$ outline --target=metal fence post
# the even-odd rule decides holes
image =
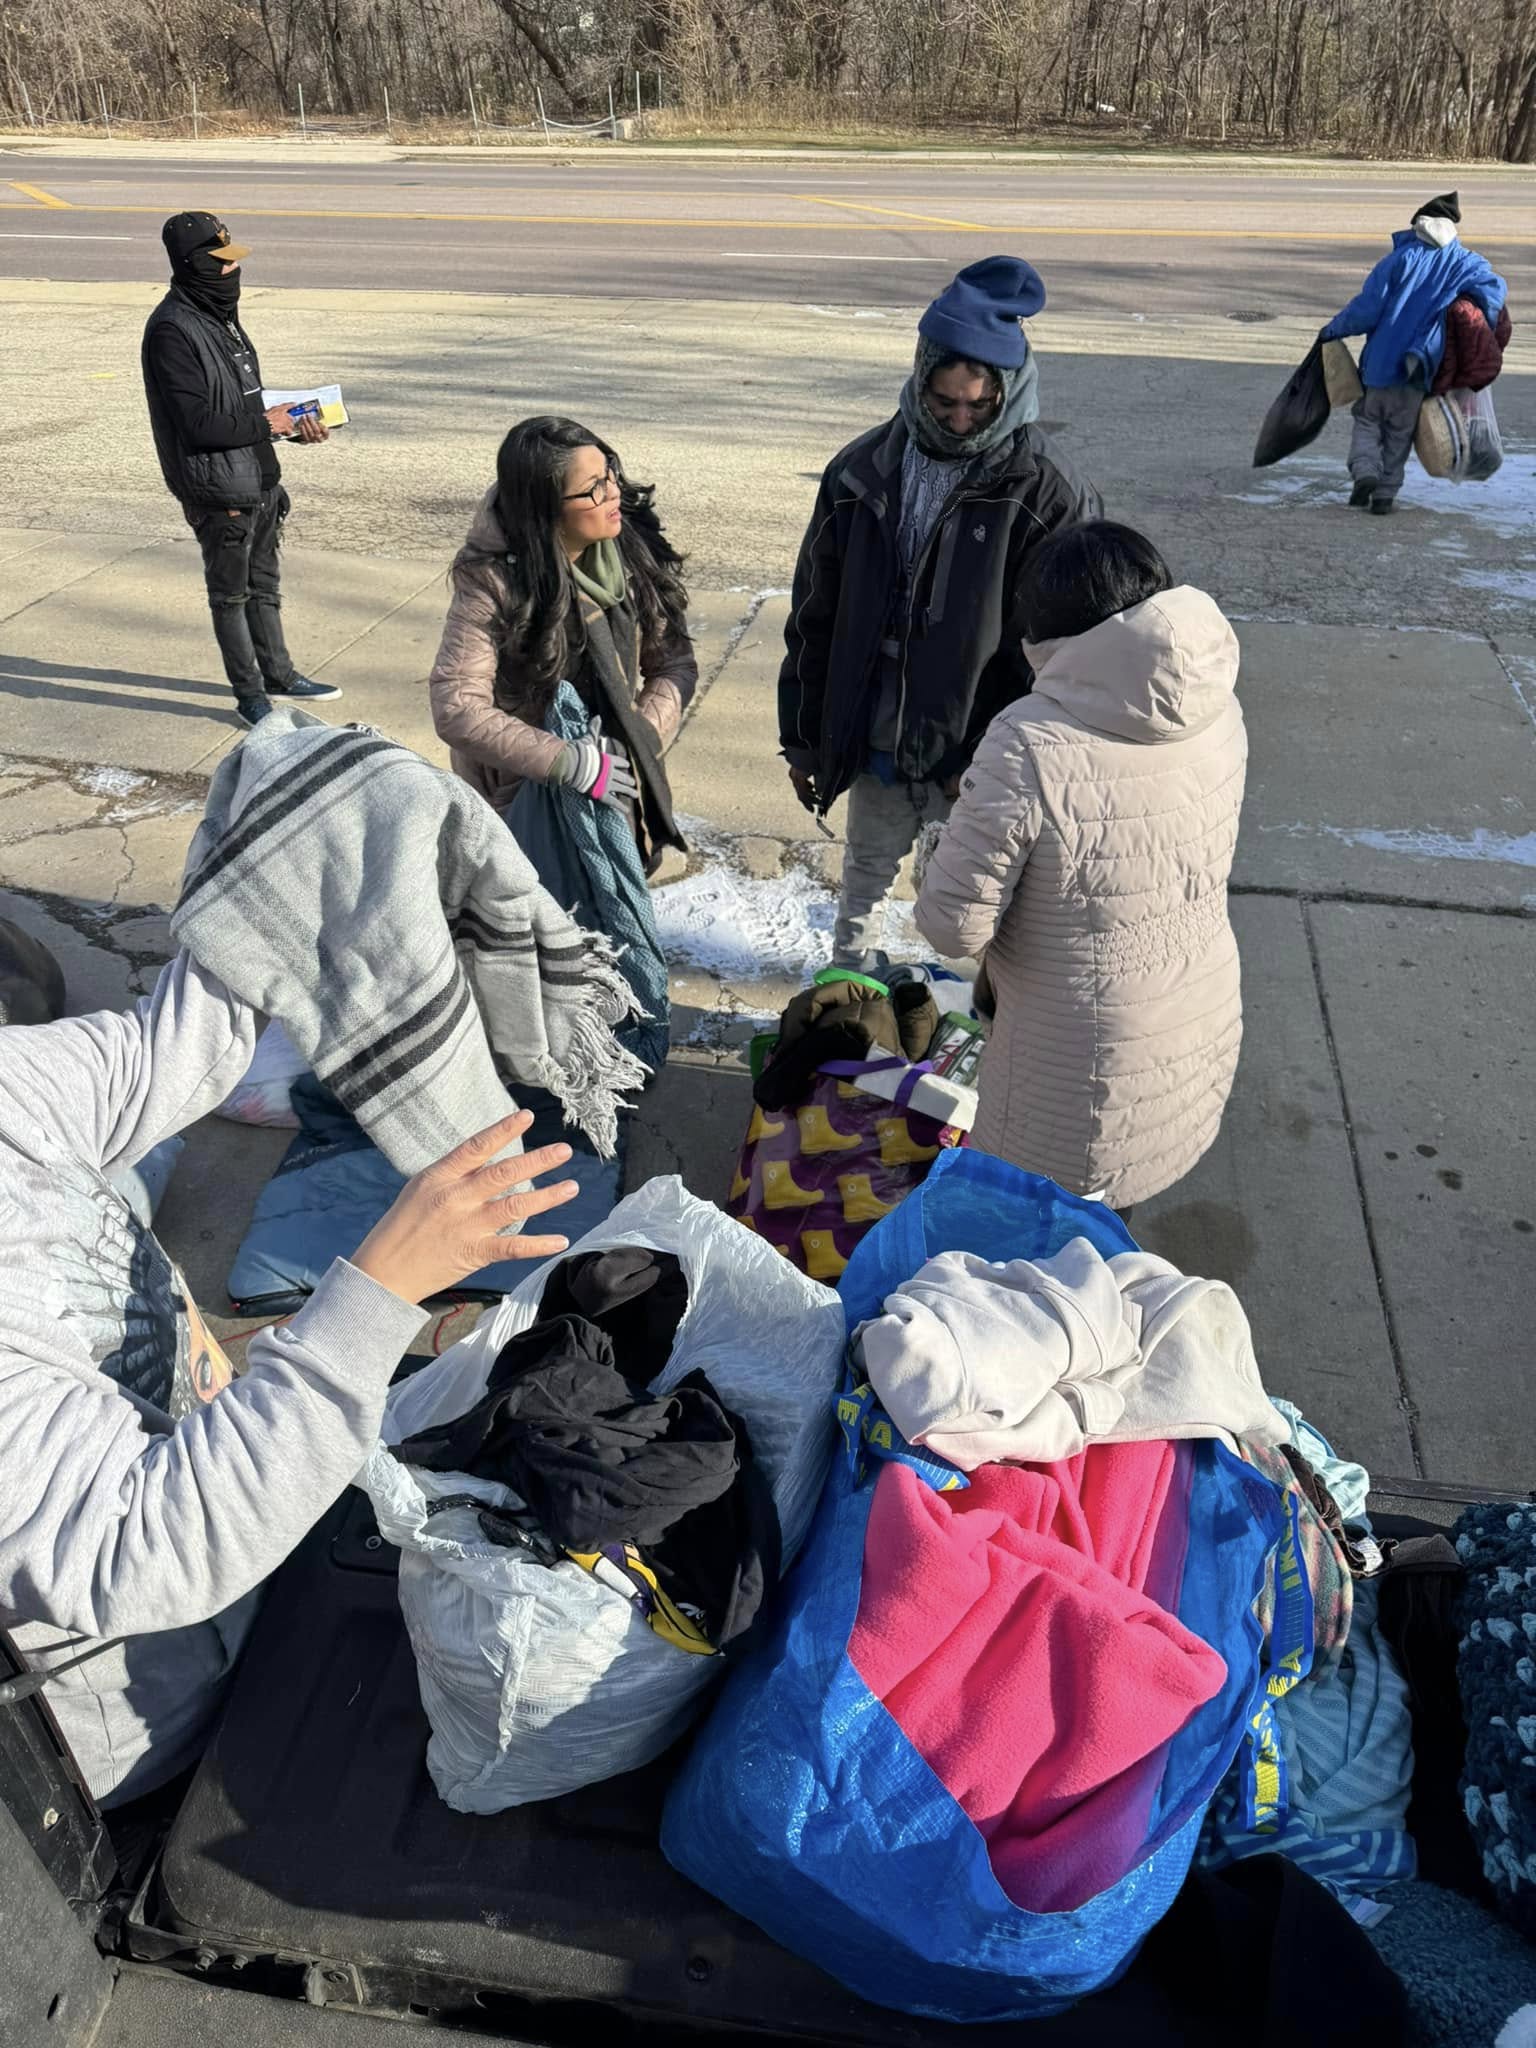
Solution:
[[[22,82],[21,89],[27,117],[29,125],[35,127],[37,124],[26,82]]]
[[[474,141],[478,145],[481,139],[480,130],[480,124],[472,85],[466,76],[466,86],[474,135]]]
[[[641,120],[643,111],[642,104],[642,96],[641,75],[638,69],[635,74],[635,102],[637,126]]]
[[[307,141],[307,123],[302,83],[298,83],[297,88],[299,118],[302,138]]]
[[[613,86],[610,81],[609,90],[610,112],[610,140],[618,141],[616,109]]]
[[[391,119],[389,91],[387,85],[383,88],[384,110],[384,124],[386,139],[390,136],[391,124]]]
[[[547,144],[551,141],[549,124],[544,104],[541,87],[536,87],[536,94],[539,114],[544,133],[544,138]]]
[[[191,83],[191,109],[194,140],[200,139],[200,125],[198,99],[196,83],[194,79]]]
[[[98,82],[98,91],[103,121],[108,139],[111,139],[111,125],[104,85]]]

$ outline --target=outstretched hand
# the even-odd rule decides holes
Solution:
[[[350,1262],[404,1300],[417,1304],[450,1289],[485,1266],[507,1259],[536,1260],[557,1255],[569,1245],[566,1236],[503,1235],[507,1230],[572,1200],[579,1190],[575,1181],[539,1188],[530,1184],[570,1160],[571,1146],[561,1143],[504,1158],[496,1156],[525,1134],[532,1122],[531,1113],[519,1110],[465,1141],[449,1154],[411,1179]]]

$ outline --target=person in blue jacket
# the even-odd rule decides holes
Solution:
[[[1458,297],[1472,299],[1492,327],[1505,303],[1506,285],[1484,258],[1461,245],[1459,195],[1455,191],[1434,198],[1414,215],[1410,227],[1394,234],[1392,250],[1373,268],[1360,291],[1320,333],[1323,341],[1366,335],[1359,367],[1364,392],[1353,408],[1355,424],[1347,463],[1353,483],[1350,505],[1390,514],[1402,483],[1423,398],[1432,383],[1444,351],[1446,314]]]

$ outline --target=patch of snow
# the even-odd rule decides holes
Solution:
[[[1510,836],[1478,827],[1465,837],[1437,830],[1350,828],[1328,825],[1314,826],[1299,822],[1262,828],[1297,836],[1318,833],[1349,845],[1420,860],[1452,860],[1516,865],[1536,868],[1536,832]]]
[[[1536,656],[1523,656],[1500,652],[1498,657],[1505,671],[1517,701],[1535,728],[1536,726]]]
[[[714,864],[675,883],[653,890],[652,903],[663,951],[670,964],[701,969],[727,980],[750,981],[771,978],[805,979],[830,963],[836,908],[835,894],[801,869],[767,881],[743,875]],[[883,934],[872,941],[894,953],[923,958],[909,903],[889,902]]]
[[[82,793],[103,797],[124,798],[150,785],[152,778],[148,775],[113,766],[95,766],[79,772],[75,778],[76,785]]]
[[[1334,837],[1381,852],[1404,854],[1419,859],[1476,861],[1536,867],[1536,832],[1515,836],[1501,834],[1479,828],[1465,838],[1444,832],[1403,830],[1393,831],[1362,830],[1352,831],[1328,827]]]
[[[1399,503],[1430,511],[1460,515],[1501,538],[1532,537],[1536,532],[1536,459],[1524,446],[1516,450],[1508,442],[1502,468],[1484,483],[1459,484],[1429,476],[1413,461],[1399,495]],[[1337,499],[1349,486],[1342,449],[1332,456],[1306,451],[1255,475],[1251,491],[1225,494],[1235,502],[1262,504],[1304,497]]]
[[[1536,604],[1536,572],[1525,570],[1480,570],[1458,569],[1456,573],[1459,582],[1472,587],[1493,592],[1512,601],[1524,604]]]
[[[673,1041],[674,1045],[717,1051],[722,1050],[730,1034],[741,1031],[745,1027],[751,1035],[776,1029],[778,1021],[776,1017],[724,1001],[720,1007],[700,1014],[691,1031],[682,1039]]]
[[[807,304],[798,309],[822,317],[847,320],[881,320],[910,318],[908,314],[874,309],[832,306],[818,304]]]

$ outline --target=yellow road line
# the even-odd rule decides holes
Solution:
[[[585,228],[645,227],[686,231],[752,230],[789,236],[814,232],[876,235],[912,232],[873,221],[759,220],[740,217],[603,216],[521,213],[268,209],[239,206],[238,219],[378,221],[388,223],[445,223],[498,225],[554,225]],[[1029,223],[949,224],[944,232],[988,235],[1022,241],[1037,238],[1242,241],[1285,244],[1314,243],[1381,247],[1382,235],[1372,231],[1347,232],[1170,227],[1046,225]],[[165,215],[165,204],[81,204],[54,202],[85,215]],[[1479,246],[1536,246],[1536,236],[1494,233],[1479,233]],[[0,202],[0,210],[29,210],[17,202]]]
[[[26,195],[43,207],[64,210],[72,210],[70,202],[35,185],[19,181],[8,181],[12,189],[16,190]]]
[[[834,207],[853,212],[868,213],[917,222],[963,232],[980,233],[993,232],[988,225],[960,221],[902,209],[855,202],[848,202],[812,194],[795,195],[807,203]]]

